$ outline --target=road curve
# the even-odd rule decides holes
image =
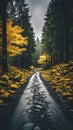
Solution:
[[[22,95],[16,108],[12,118],[11,121],[10,126],[10,130],[73,130],[70,123],[69,122],[64,115],[64,114],[60,108],[60,107],[55,101],[49,93],[46,88],[42,80],[41,80],[39,72],[37,72],[33,74],[29,81],[27,86]]]

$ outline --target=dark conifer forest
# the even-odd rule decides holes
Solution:
[[[0,0],[0,130],[73,130],[73,0],[48,0],[47,8],[46,5],[47,0]],[[39,30],[42,30],[40,35]],[[46,6],[46,13],[44,10]],[[42,17],[43,19],[43,25],[42,22]],[[32,16],[35,14],[35,17]]]

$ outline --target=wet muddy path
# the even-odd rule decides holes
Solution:
[[[10,130],[72,130],[70,123],[68,121],[64,115],[64,114],[61,109],[60,107],[52,97],[48,91],[47,91],[46,87],[40,77],[40,76],[39,72],[35,72],[37,73],[33,74],[29,81],[27,86],[26,87],[26,88],[23,93],[15,110],[11,120],[10,126]]]

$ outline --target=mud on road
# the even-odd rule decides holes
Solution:
[[[68,120],[65,116],[63,112],[60,107],[50,94],[47,90],[46,87],[40,77],[40,76],[39,72],[37,72],[33,74],[29,81],[27,87],[26,85],[26,89],[23,92],[18,104],[15,110],[10,123],[10,127],[9,130],[72,130],[72,127]]]

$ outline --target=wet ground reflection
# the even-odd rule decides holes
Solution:
[[[26,88],[23,93],[23,95],[22,95],[18,105],[16,109],[12,118],[11,123],[10,130],[72,130],[71,127],[71,126],[65,117],[63,113],[60,108],[60,106],[56,103],[47,90],[44,84],[43,85],[43,81],[40,78],[39,72],[35,72],[37,73],[33,74]]]

